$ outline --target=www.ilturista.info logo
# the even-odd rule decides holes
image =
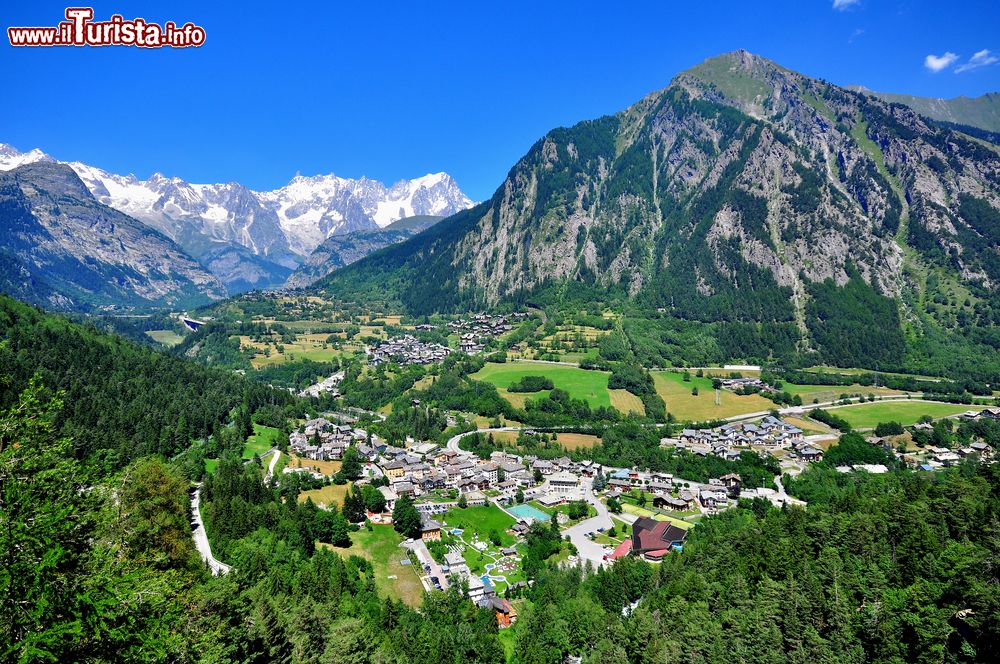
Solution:
[[[127,20],[116,14],[107,21],[93,22],[94,10],[89,7],[70,7],[65,10],[66,21],[61,21],[56,27],[8,27],[7,32],[12,47],[91,46],[132,46],[146,48],[172,47],[177,48],[198,47],[204,44],[206,36],[205,29],[190,22],[178,27],[173,21],[161,25],[138,18]]]

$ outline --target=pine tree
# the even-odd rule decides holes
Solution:
[[[420,514],[415,507],[412,500],[409,496],[404,496],[397,500],[393,512],[393,522],[395,530],[406,537],[415,539],[420,537],[422,531]]]

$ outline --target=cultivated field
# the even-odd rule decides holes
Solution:
[[[316,471],[328,476],[336,474],[341,468],[342,462],[338,460],[333,460],[327,461],[306,459],[291,453],[287,466],[291,468],[305,467],[315,469]]]
[[[842,394],[855,395],[860,394],[865,395],[874,394],[879,396],[904,394],[901,391],[883,387],[864,386],[857,384],[844,386],[814,385],[804,385],[789,383],[784,383],[781,389],[791,394],[801,396],[804,405],[808,405],[812,403],[824,403],[839,400]]]
[[[689,381],[684,381],[681,373],[670,371],[658,371],[652,373],[657,392],[666,403],[667,410],[680,420],[699,421],[715,419],[756,412],[767,411],[775,407],[774,403],[759,395],[739,396],[728,390],[720,390],[720,405],[715,404],[715,394],[710,378],[700,378],[692,374]],[[700,393],[696,396],[691,393],[695,386]]]
[[[861,429],[874,427],[881,422],[895,421],[905,426],[915,424],[923,415],[929,415],[934,418],[941,418],[955,415],[976,408],[968,405],[918,401],[884,401],[829,409],[829,411],[846,420],[855,428]]]
[[[609,389],[609,393],[611,405],[621,412],[626,413],[634,412],[641,415],[645,414],[645,408],[640,398],[624,389]]]
[[[283,343],[283,352],[277,352],[276,347],[280,342],[270,344],[251,340],[249,336],[239,336],[241,348],[252,348],[261,353],[255,356],[251,361],[253,368],[259,368],[291,361],[312,360],[318,362],[328,362],[334,357],[342,355],[343,351],[325,342],[330,334],[322,333],[318,334],[297,334],[295,343]],[[267,357],[263,353],[269,347],[270,353]]]
[[[529,393],[508,393],[506,387],[526,376],[544,376],[552,380],[554,386],[569,393],[572,398],[585,400],[593,407],[603,406],[608,407],[613,406],[608,387],[609,373],[584,370],[576,367],[535,362],[515,362],[500,364],[488,364],[478,372],[471,375],[472,378],[493,384],[497,387],[501,395],[517,407],[522,407],[527,400],[539,398],[547,395],[548,391]]]
[[[338,507],[342,507],[346,495],[352,483],[347,483],[343,485],[337,485],[333,484],[317,489],[309,490],[300,492],[298,498],[298,502],[303,503],[310,497],[315,505],[330,507],[334,505]]]
[[[559,432],[555,434],[558,443],[568,450],[583,449],[589,449],[601,441],[600,437],[588,434]],[[519,432],[515,431],[500,431],[498,432],[491,432],[496,441],[511,444],[516,443]]]
[[[557,433],[557,440],[562,446],[569,450],[582,449],[589,449],[601,441],[599,437],[587,434],[571,433]]]

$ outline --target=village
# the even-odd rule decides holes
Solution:
[[[443,445],[407,439],[404,446],[393,446],[337,414],[337,422],[322,417],[308,420],[289,436],[290,452],[303,459],[320,461],[339,460],[353,445],[366,470],[353,486],[375,485],[384,499],[384,509],[365,516],[376,527],[392,524],[393,507],[404,497],[412,500],[421,517],[421,537],[402,544],[426,592],[460,583],[472,601],[495,611],[501,628],[516,622],[516,612],[508,600],[529,582],[520,570],[524,539],[533,522],[558,522],[562,535],[572,546],[562,562],[600,567],[618,558],[632,555],[654,563],[682,549],[687,533],[701,518],[734,507],[739,500],[761,498],[777,506],[805,504],[786,494],[777,476],[777,489],[745,486],[740,475],[730,474],[699,483],[640,468],[613,468],[565,456],[549,459],[494,450],[486,460],[460,448],[462,433]],[[823,451],[798,427],[770,414],[758,420],[702,429],[687,428],[661,440],[661,446],[732,459],[747,451],[778,457],[783,473],[798,474],[808,464],[823,460]],[[887,449],[909,466],[926,470],[947,466],[974,454],[984,461],[992,461],[992,450],[980,442],[965,449],[928,448],[917,455]],[[886,466],[860,464],[838,467],[839,472],[887,473]],[[962,417],[1000,419],[998,407],[965,413]],[[307,467],[285,467],[283,473],[310,472],[319,480],[323,474]],[[886,445],[882,437],[868,435],[870,445]]]

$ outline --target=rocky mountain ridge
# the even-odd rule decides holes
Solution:
[[[332,235],[322,242],[298,268],[289,277],[284,286],[290,288],[302,288],[307,287],[338,269],[342,268],[355,262],[375,251],[403,241],[428,228],[444,218],[425,215],[405,218],[396,221],[383,228],[375,230],[362,230]]]
[[[69,163],[98,201],[135,218],[170,237],[217,274],[233,292],[281,284],[291,271],[328,236],[360,230],[377,230],[400,218],[418,215],[446,216],[471,206],[471,202],[447,173],[435,173],[389,186],[369,178],[351,179],[328,175],[310,177],[296,176],[286,187],[260,193],[235,182],[215,184],[195,184],[157,173],[143,181],[132,175],[121,176],[77,161]],[[0,144],[0,171],[37,161],[54,162],[53,158],[37,149],[22,153],[11,146]]]
[[[222,283],[166,236],[130,217],[97,201],[83,182],[69,166],[47,161],[33,161],[0,173],[0,248],[4,266],[0,273],[0,289],[18,297],[50,308],[80,310],[138,307],[183,307],[197,305],[225,297],[226,291]]]

